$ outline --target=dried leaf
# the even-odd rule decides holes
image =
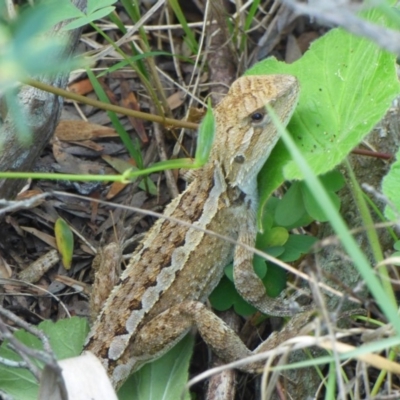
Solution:
[[[85,174],[102,175],[105,173],[104,166],[100,165],[99,163],[86,161],[82,162],[79,158],[67,153],[68,152],[63,151],[63,146],[61,142],[56,138],[53,143],[53,153],[54,157],[60,166],[60,171],[66,173],[81,174]]]
[[[84,79],[77,82],[75,82],[69,85],[68,88],[70,92],[82,95],[85,95],[93,91],[93,87],[89,79]]]
[[[92,140],[102,138],[115,137],[119,136],[115,130],[111,128],[96,124],[84,121],[74,120],[64,120],[59,123],[57,127],[55,132],[55,136],[59,139],[65,141],[78,141],[92,139]]]
[[[41,190],[40,190],[34,189],[36,190],[27,190],[23,192],[21,192],[17,195],[17,199],[15,200],[21,200],[21,201],[30,199],[31,198],[43,193]],[[45,200],[43,197],[42,199],[38,199],[28,208],[34,208],[42,204]]]
[[[12,272],[11,268],[5,259],[1,256],[0,257],[0,278],[4,279],[8,279],[11,278],[12,274]]]
[[[130,90],[129,83],[122,79],[120,89],[121,87],[121,96],[122,94],[121,104],[125,107],[136,111],[140,111],[140,107],[136,97],[134,93]],[[142,120],[135,118],[129,115],[128,118],[143,143],[148,143],[149,140],[145,131],[144,125]]]
[[[106,195],[106,199],[109,200],[113,199],[116,196],[128,185],[127,183],[117,182],[113,182],[107,194]]]
[[[40,231],[38,229],[29,227],[21,226],[20,227],[21,229],[27,232],[32,234],[41,240],[49,245],[54,248],[57,248],[56,241],[54,237],[50,235]]]
[[[82,147],[87,148],[94,151],[99,152],[99,153],[104,151],[104,146],[98,144],[91,140],[85,140],[81,141],[72,141],[69,143],[74,144],[75,144]],[[74,153],[77,154],[77,152]]]
[[[170,96],[168,97],[167,102],[170,107],[171,110],[173,110],[179,107],[183,104],[186,97],[186,93],[183,91],[177,91]]]
[[[188,122],[200,123],[205,114],[207,110],[203,108],[198,108],[190,107],[189,109],[189,113],[187,119]]]

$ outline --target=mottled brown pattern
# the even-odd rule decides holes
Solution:
[[[165,219],[158,220],[134,253],[117,286],[112,291],[88,338],[86,348],[102,358],[114,385],[118,387],[132,371],[137,369],[145,362],[150,361],[164,353],[195,324],[205,340],[224,359],[231,360],[251,354],[236,335],[202,304],[220,280],[225,266],[234,259],[235,283],[242,294],[253,304],[265,313],[280,315],[293,315],[283,300],[269,299],[261,282],[252,269],[252,253],[227,241],[181,225],[167,218],[171,217],[192,224],[254,247],[256,231],[255,217],[257,208],[256,177],[278,138],[277,130],[270,122],[265,109],[266,104],[273,104],[276,113],[283,123],[287,123],[294,109],[298,94],[298,83],[294,77],[283,75],[241,77],[232,86],[228,94],[215,110],[216,128],[216,137],[208,163],[196,173],[193,181],[185,191],[168,205],[164,213]]]

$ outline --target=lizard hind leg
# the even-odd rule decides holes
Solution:
[[[212,350],[216,354],[227,363],[244,359],[249,356],[273,349],[284,341],[296,336],[303,327],[309,323],[316,313],[310,310],[306,313],[298,314],[289,321],[280,333],[273,334],[263,342],[253,351],[249,350],[235,332],[223,321],[203,304],[195,301],[189,301],[174,306],[149,321],[139,332],[130,350],[131,357],[142,358],[151,354],[152,360],[160,356],[167,351],[185,335],[191,327],[196,326],[203,339]],[[264,360],[245,364],[240,367],[243,372],[254,373],[262,370],[264,366]]]
[[[152,359],[160,356],[167,351],[185,335],[191,327],[197,327],[202,338],[216,354],[226,362],[230,362],[238,360],[253,354],[244,344],[235,332],[202,303],[195,301],[190,301],[173,306],[154,318],[141,328],[137,335],[133,344],[130,348],[130,353],[132,357],[141,358],[148,355]],[[255,368],[243,368],[248,372],[254,372]]]

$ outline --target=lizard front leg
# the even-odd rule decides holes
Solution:
[[[312,308],[308,306],[299,306],[295,300],[297,296],[296,294],[290,297],[285,290],[276,298],[272,298],[267,295],[264,285],[253,269],[253,252],[237,244],[234,253],[234,280],[236,289],[245,300],[263,313],[279,317],[292,316],[301,312],[309,311]],[[256,224],[255,201],[250,198],[247,202],[247,211],[240,214],[244,217],[239,220],[239,227],[238,242],[246,245],[250,247],[254,247],[257,233]]]

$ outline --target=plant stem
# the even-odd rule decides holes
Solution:
[[[97,100],[90,99],[86,97],[70,92],[66,90],[49,85],[30,78],[26,78],[23,83],[44,91],[45,91],[79,102],[97,107],[104,110],[115,112],[119,114],[127,115],[146,120],[159,123],[165,126],[172,126],[180,128],[184,128],[198,130],[198,124],[186,121],[183,121],[170,118],[166,118],[156,115],[133,110],[111,104],[107,104]]]

